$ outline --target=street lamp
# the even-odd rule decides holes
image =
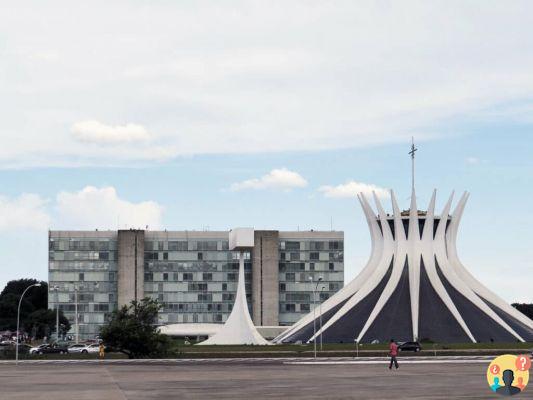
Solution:
[[[76,285],[74,285],[75,299],[75,328],[76,326],[75,333],[75,339],[76,345],[79,341],[78,339],[79,335],[79,330],[78,311],[78,295],[79,287]]]
[[[57,285],[52,288],[52,291],[55,291],[55,296],[56,316],[56,342],[60,341],[59,340],[59,311],[58,296],[58,292],[59,288]]]
[[[322,280],[324,278],[320,277],[319,277],[317,282],[315,286],[313,286],[313,325],[314,333],[313,337],[314,347],[314,358],[316,359],[317,348],[316,343],[316,292],[318,285]],[[309,279],[312,283],[313,281],[313,277],[311,276],[310,275]]]
[[[19,335],[20,315],[20,309],[22,300],[25,294],[30,288],[35,287],[40,287],[42,283],[36,283],[27,287],[23,292],[20,298],[18,306],[17,317],[17,323],[16,344],[16,362],[18,365],[18,359],[19,339]]]
[[[321,308],[322,300],[321,302],[319,298],[319,309],[320,327],[320,351],[324,350],[323,349],[322,329],[322,315]],[[323,286],[322,285],[320,292],[321,293],[327,287]]]

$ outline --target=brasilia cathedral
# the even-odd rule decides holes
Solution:
[[[324,343],[364,343],[388,341],[392,338],[399,341],[426,340],[449,343],[470,342],[516,342],[533,341],[533,321],[518,311],[480,283],[462,264],[457,254],[456,239],[461,218],[469,195],[465,192],[451,214],[453,192],[440,215],[435,215],[436,190],[432,195],[427,211],[418,211],[413,183],[410,207],[408,211],[400,211],[394,194],[391,190],[392,215],[386,213],[374,192],[376,215],[364,194],[358,196],[370,229],[372,247],[369,261],[359,275],[323,304],[320,309],[308,314],[274,340],[278,343],[310,342],[321,335]]]

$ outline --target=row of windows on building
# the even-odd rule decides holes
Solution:
[[[176,272],[172,273],[164,273],[160,274],[160,278],[154,280],[154,272],[144,272],[144,282],[151,282],[163,280],[161,281],[166,282],[182,282],[198,280],[202,281],[209,282],[213,281],[213,273],[207,272],[201,273],[201,277],[196,277],[202,279],[195,279],[195,274],[191,272],[187,272],[179,273]],[[228,281],[233,282],[238,280],[238,272],[229,272],[224,274],[225,278],[224,281]],[[252,278],[251,273],[245,272],[245,280],[251,280]]]
[[[146,251],[207,251],[228,250],[228,241],[224,240],[220,241],[208,240],[155,240],[145,240],[144,245]],[[116,250],[118,242],[114,239],[95,240],[85,239],[66,239],[50,238],[49,243],[49,249],[62,251],[75,250]],[[279,246],[281,250],[315,250],[319,251],[328,250],[343,250],[343,241],[285,241],[281,240]],[[308,242],[309,248],[305,248]]]
[[[304,313],[308,313],[311,309],[311,307],[309,303],[294,304],[295,303],[287,303],[283,304],[280,304],[280,310],[279,308],[280,313],[286,313],[284,312],[293,313],[297,312]]]

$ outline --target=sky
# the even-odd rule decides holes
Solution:
[[[371,250],[368,228],[355,194],[376,192],[389,210],[388,189],[394,189],[403,208],[409,208],[411,162],[408,153],[412,136],[417,142],[416,179],[418,208],[426,208],[433,189],[437,189],[437,206],[440,210],[454,189],[456,201],[465,190],[471,193],[459,231],[458,246],[462,262],[484,284],[508,301],[533,302],[533,235],[533,183],[533,4],[529,1],[233,1],[99,1],[1,2],[0,12],[0,288],[10,279],[33,277],[47,280],[47,229],[111,229],[147,226],[151,229],[227,230],[239,226],[284,230],[333,229],[345,231],[345,278],[348,282],[363,268]]]

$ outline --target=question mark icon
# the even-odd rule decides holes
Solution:
[[[531,361],[528,355],[519,355],[516,360],[515,365],[518,371],[524,371],[528,370],[531,366]]]

